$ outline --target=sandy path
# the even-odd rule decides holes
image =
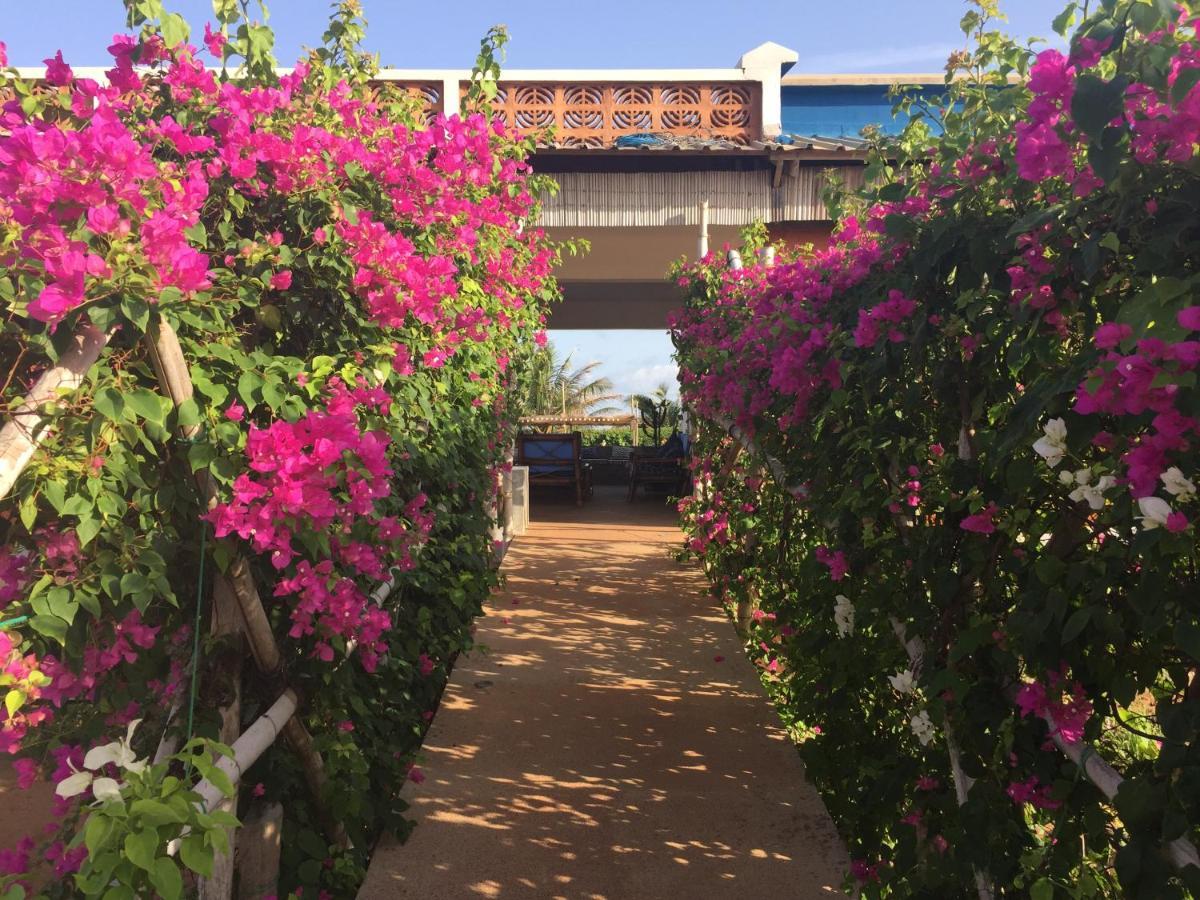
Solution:
[[[424,747],[426,782],[404,788],[419,824],[408,845],[382,844],[373,860],[361,898],[602,898],[606,900],[690,900],[694,898],[832,898],[848,864],[831,822],[784,735],[724,614],[705,592],[702,574],[669,559],[680,538],[672,512],[650,499],[628,506],[619,494],[598,492],[582,511],[535,500],[535,526],[514,544],[506,561],[507,588],[494,596],[477,636],[491,651],[460,660]]]

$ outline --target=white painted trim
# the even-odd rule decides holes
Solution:
[[[742,68],[699,68],[695,69],[503,69],[501,76],[501,82],[533,81],[561,83],[590,82],[630,82],[739,81],[755,80]],[[431,81],[450,79],[468,80],[471,73],[466,69],[401,69],[383,68],[373,77],[377,80],[386,81],[426,80]]]

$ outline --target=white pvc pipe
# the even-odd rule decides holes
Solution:
[[[224,772],[236,786],[245,771],[257,761],[272,744],[295,713],[297,706],[297,695],[288,688],[277,701],[236,740],[232,746],[234,757],[222,757],[217,763],[217,768]],[[211,811],[225,798],[221,791],[207,779],[197,784],[196,791],[202,797],[206,811]]]
[[[0,431],[0,500],[6,497],[44,438],[45,431],[41,408],[46,404],[56,401],[62,393],[73,391],[81,385],[87,373],[98,359],[110,336],[88,322],[81,325],[73,336],[70,348],[60,357],[59,362],[42,374],[26,398],[13,412],[10,419]]]
[[[707,199],[700,201],[700,226],[698,244],[698,258],[702,259],[709,253],[709,236],[708,232],[709,220],[709,201]]]

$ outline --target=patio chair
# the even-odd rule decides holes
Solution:
[[[635,448],[630,458],[630,474],[628,496],[629,502],[634,502],[639,485],[659,484],[666,485],[675,496],[681,496],[685,493],[690,474],[687,464],[687,454],[684,441],[678,434],[674,434],[661,448]]]
[[[516,465],[528,466],[530,486],[574,486],[577,506],[582,506],[585,498],[591,496],[592,489],[589,469],[582,461],[580,432],[574,432],[569,434],[520,434],[517,438],[517,454]]]

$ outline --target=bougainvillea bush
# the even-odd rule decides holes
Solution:
[[[267,27],[244,19],[246,4],[217,0],[200,49],[187,43],[187,25],[153,0],[127,3],[133,35],[113,37],[105,79],[80,78],[58,55],[37,84],[0,71],[0,283],[3,404],[10,410],[78,335],[92,328],[108,341],[81,388],[47,407],[44,441],[0,508],[0,693],[0,752],[11,755],[22,782],[76,780],[90,748],[107,745],[139,718],[125,762],[152,755],[161,737],[174,731],[212,737],[246,656],[208,636],[214,574],[245,554],[284,656],[283,676],[264,680],[244,665],[243,726],[263,712],[285,683],[295,688],[329,783],[322,803],[347,832],[339,847],[322,828],[294,756],[279,741],[246,777],[242,807],[279,798],[285,805],[283,887],[350,896],[378,834],[405,829],[399,788],[421,774],[413,758],[455,653],[471,645],[470,627],[493,581],[491,515],[511,417],[505,401],[507,382],[540,339],[555,251],[535,228],[537,186],[524,161],[531,144],[480,112],[432,116],[400,90],[370,83],[373,63],[354,48],[363,26],[355,2],[339,4],[323,47],[277,76]],[[116,767],[58,802],[59,823],[0,856],[6,874],[50,865],[64,893],[94,842],[76,837],[93,807],[111,796]],[[177,332],[196,395],[177,408],[164,396],[146,346],[161,322]],[[494,40],[467,102],[483,108],[494,73]],[[207,471],[218,492],[208,509],[193,476]]]
[[[696,496],[683,504],[690,542],[723,598],[741,614],[751,649],[852,852],[851,878],[867,896],[1182,897],[1200,889],[1194,853],[1200,821],[1200,615],[1197,549],[1200,418],[1200,214],[1200,43],[1189,4],[1113,0],[1072,6],[1055,22],[1064,34],[1076,23],[1064,51],[1017,45],[993,30],[994,4],[979,2],[963,22],[975,48],[951,59],[945,104],[904,103],[912,118],[903,135],[872,156],[867,190],[835,200],[840,217],[829,248],[759,265],[749,246],[744,269],[709,258],[675,273],[688,298],[674,331],[686,401],[700,421]],[[1093,766],[1102,758],[1125,778],[1112,800],[1062,750]]]

